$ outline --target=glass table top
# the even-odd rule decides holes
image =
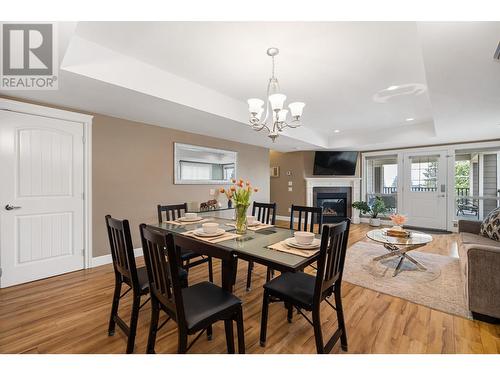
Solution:
[[[247,230],[247,233],[237,238],[223,241],[214,245],[234,251],[243,258],[248,257],[255,258],[256,263],[259,259],[269,262],[291,269],[298,269],[305,263],[311,263],[311,259],[315,259],[317,254],[308,258],[267,248],[270,245],[274,244],[287,238],[293,237],[293,230],[274,227],[255,231]],[[202,223],[193,223],[180,225],[164,223],[152,223],[148,225],[162,229],[175,234],[181,234],[186,231],[196,229],[202,226]],[[230,232],[235,232],[235,227],[224,225],[234,223],[234,220],[214,217],[209,217],[210,221],[219,223],[220,227]],[[321,238],[317,234],[316,238]]]
[[[432,241],[432,236],[428,234],[422,232],[414,231],[410,231],[410,237],[405,238],[389,236],[386,233],[386,229],[376,229],[370,231],[366,234],[368,238],[380,243],[386,244],[390,244],[399,246],[403,246],[424,245]]]

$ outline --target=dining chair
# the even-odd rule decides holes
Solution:
[[[288,309],[288,319],[290,323],[293,306],[313,326],[317,353],[329,353],[340,337],[342,351],[348,351],[348,345],[341,296],[341,285],[350,225],[350,220],[348,219],[340,223],[333,225],[324,225],[318,259],[318,268],[315,276],[303,272],[289,273],[284,273],[265,284],[264,289],[261,324],[260,345],[265,346],[267,331],[267,324],[269,304],[273,302],[282,301]],[[324,347],[320,315],[320,308],[323,300],[336,311],[338,327]],[[312,320],[306,316],[303,310],[312,312]],[[335,306],[327,299],[333,294],[335,301]]]
[[[260,223],[275,225],[276,217],[276,203],[263,203],[254,201],[252,208],[252,216],[255,216]],[[252,272],[254,268],[254,262],[249,260],[248,265],[246,287],[247,292],[251,290],[251,284]],[[271,273],[272,271],[268,268],[267,270],[266,281],[270,281]]]
[[[188,249],[194,248],[201,245],[195,240],[179,235],[174,238],[172,234],[166,234],[160,233],[144,224],[140,224],[140,230],[142,243],[150,287],[152,312],[147,347],[147,353],[154,353],[157,332],[171,319],[177,323],[178,331],[178,353],[186,353],[204,332],[210,330],[213,323],[223,320],[225,325],[227,348],[228,353],[234,353],[233,321],[236,321],[238,337],[238,350],[240,354],[245,353],[243,322],[242,301],[226,290],[206,281],[181,289],[179,275],[175,271],[179,264],[176,247],[179,246]],[[160,309],[166,313],[167,318],[162,324],[158,326]],[[188,347],[188,336],[199,333]]]
[[[132,353],[134,349],[135,340],[139,310],[147,301],[140,305],[141,296],[149,294],[149,286],[145,267],[137,268],[136,265],[128,220],[117,220],[106,214],[105,217],[113,264],[115,277],[115,286],[109,323],[108,332],[108,336],[114,336],[116,323],[128,337],[126,353]],[[133,294],[133,298],[132,311],[130,321],[130,325],[127,325],[123,319],[118,316],[119,300],[132,290]],[[121,295],[121,288],[124,282],[130,288]]]
[[[213,274],[212,257],[209,256],[207,257],[185,249],[180,248],[180,254],[182,267],[188,272],[192,268],[197,266],[201,264],[208,263],[209,282],[213,282]],[[161,223],[165,220],[163,218],[165,215],[166,221],[177,220],[178,218],[183,216],[186,211],[187,213],[187,203],[182,204],[164,205],[157,205],[158,219],[159,223]]]
[[[322,227],[323,221],[323,211],[321,207],[298,206],[292,204],[291,208],[290,221],[290,229],[294,230],[294,217],[295,212],[298,212],[298,216],[297,231],[307,231],[314,232],[314,227],[316,223],[318,226],[318,233],[321,234]],[[304,217],[302,216],[304,213]]]
[[[129,223],[128,220],[120,220],[112,218],[109,214],[105,217],[112,258],[115,277],[115,286],[108,330],[108,335],[112,337],[115,333],[115,325],[117,324],[122,330],[128,338],[127,344],[126,353],[133,353],[139,313],[140,309],[149,301],[149,298],[141,304],[141,297],[149,294],[149,284],[146,267],[137,268],[136,264]],[[120,299],[130,292],[132,291],[133,299],[131,316],[129,325],[118,315],[118,311]],[[179,269],[179,276],[184,287],[187,287],[187,273],[184,269]],[[126,284],[129,288],[121,295],[122,284]]]

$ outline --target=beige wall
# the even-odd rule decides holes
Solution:
[[[277,203],[277,215],[289,216],[288,208],[293,204],[298,205],[306,205],[306,186],[305,177],[322,177],[313,175],[314,151],[306,151],[282,153],[275,151],[270,151],[270,167],[280,166],[280,177],[272,177],[270,182],[271,190],[270,195],[271,201]],[[356,176],[360,176],[360,161],[358,157]],[[292,192],[288,192],[288,181],[292,181]],[[289,170],[291,176],[286,176]]]
[[[260,191],[253,196],[257,200],[269,202],[269,151],[263,148],[179,131],[96,114],[93,121],[93,249],[94,256],[104,255],[110,252],[104,222],[104,215],[110,214],[118,218],[129,218],[135,248],[140,247],[138,225],[143,222],[154,222],[157,216],[156,205],[160,203],[182,203],[186,201],[204,201],[210,199],[209,190],[220,185],[173,185],[173,142],[179,142],[238,151],[238,177],[250,179],[254,185],[260,187]]]
[[[181,203],[188,201],[204,201],[210,199],[209,190],[220,185],[173,185],[173,143],[179,142],[238,151],[238,176],[252,181],[253,185],[259,187],[260,191],[254,195],[255,200],[268,202],[270,193],[269,178],[269,149],[199,135],[87,112],[93,116],[92,152],[93,170],[92,176],[93,214],[92,220],[93,240],[93,257],[109,254],[109,247],[104,218],[107,213],[115,217],[129,219],[135,249],[140,247],[138,225],[143,222],[157,221],[156,204]],[[26,102],[68,110],[72,109],[30,101]],[[4,96],[0,96],[14,100],[20,99]]]

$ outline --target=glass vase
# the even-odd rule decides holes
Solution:
[[[235,215],[236,223],[235,225],[237,234],[245,234],[247,229],[247,219],[246,215],[247,213],[248,205],[241,205],[237,204],[236,206],[235,204]]]

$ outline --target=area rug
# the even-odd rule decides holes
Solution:
[[[463,282],[460,275],[459,260],[455,258],[431,253],[412,251],[409,254],[426,267],[427,271],[420,270],[412,263],[406,260],[403,263],[402,270],[397,276],[393,277],[393,273],[399,260],[395,257],[374,262],[372,258],[388,253],[382,245],[369,242],[359,241],[347,250],[343,279],[347,282],[400,298],[438,310],[471,319],[470,313],[466,307]]]

